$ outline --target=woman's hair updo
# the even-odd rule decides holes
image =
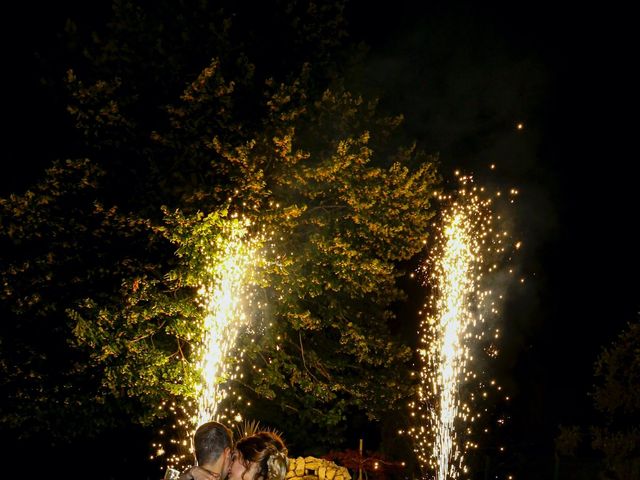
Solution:
[[[241,439],[236,443],[236,450],[240,453],[243,464],[248,467],[250,462],[255,462],[258,466],[255,478],[242,480],[284,480],[288,469],[287,449],[282,439],[275,433],[266,431],[262,431]]]

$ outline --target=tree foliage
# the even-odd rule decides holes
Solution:
[[[121,283],[124,278],[136,278],[148,269],[146,253],[156,240],[149,236],[149,222],[121,213],[116,207],[105,207],[99,196],[100,183],[104,173],[88,160],[55,162],[46,173],[44,180],[25,193],[0,200],[1,238],[3,253],[0,265],[2,287],[2,384],[4,401],[1,421],[5,427],[15,427],[25,434],[55,432],[68,439],[112,423],[116,411],[126,414],[128,409],[107,392],[118,393],[114,386],[110,386],[102,363],[89,360],[89,355],[105,360],[109,352],[95,352],[95,338],[90,338],[88,323],[71,310],[78,304],[87,301],[110,303],[122,300]],[[90,319],[95,328],[100,329],[105,320],[98,317]],[[120,335],[114,335],[111,348],[118,349]]]
[[[409,347],[391,333],[394,303],[405,298],[396,281],[403,273],[398,265],[421,251],[433,213],[430,203],[438,186],[435,160],[415,146],[398,141],[402,118],[378,112],[377,102],[350,91],[340,79],[335,46],[343,34],[341,3],[274,2],[254,35],[246,34],[248,6],[211,9],[206,2],[161,2],[152,9],[133,2],[114,1],[112,23],[94,36],[79,69],[68,70],[69,110],[85,142],[88,160],[57,162],[41,184],[23,194],[1,200],[3,258],[0,267],[4,320],[1,361],[7,405],[1,421],[29,432],[29,421],[38,422],[43,428],[77,414],[78,430],[84,418],[109,405],[132,420],[149,423],[159,414],[157,406],[163,399],[192,397],[197,376],[191,353],[201,337],[202,313],[194,299],[203,274],[201,256],[222,254],[210,246],[224,243],[228,224],[240,216],[251,221],[254,236],[268,231],[267,257],[258,286],[268,305],[262,320],[273,325],[257,336],[246,331],[239,341],[246,350],[243,379],[236,386],[254,400],[254,414],[292,432],[304,421],[330,444],[340,443],[326,433],[344,426],[350,411],[362,411],[374,420],[397,406],[408,393]]]
[[[610,347],[603,349],[596,363],[595,374],[597,381],[593,391],[593,399],[596,410],[602,414],[602,421],[592,428],[593,447],[604,454],[608,469],[607,478],[628,479],[637,478],[640,473],[640,398],[638,394],[640,387],[640,322],[637,321],[629,324]]]

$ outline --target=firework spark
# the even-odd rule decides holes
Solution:
[[[206,269],[208,281],[201,286],[198,292],[201,304],[206,314],[204,320],[204,333],[199,354],[198,370],[202,372],[202,381],[197,387],[198,410],[194,422],[195,426],[216,419],[217,410],[220,403],[228,395],[221,383],[229,377],[227,356],[235,345],[239,330],[246,324],[249,317],[244,307],[249,300],[251,280],[253,269],[257,264],[258,247],[256,242],[250,240],[247,235],[246,225],[236,224],[222,248],[222,255],[212,258]]]
[[[180,405],[166,403],[158,407],[168,409],[177,421],[172,427],[179,438],[170,440],[174,453],[166,459],[169,467],[182,469],[190,459],[188,451],[195,429],[203,423],[214,420],[221,421],[241,421],[243,416],[232,408],[221,409],[221,403],[234,393],[231,389],[231,381],[242,375],[239,371],[239,361],[245,353],[235,345],[240,331],[248,330],[253,318],[259,315],[260,303],[254,301],[259,270],[264,264],[263,260],[265,232],[250,234],[250,222],[233,216],[223,226],[221,231],[212,235],[206,248],[198,250],[203,262],[197,277],[202,278],[197,291],[197,302],[202,311],[202,336],[196,344],[193,354],[200,379],[195,386],[195,402],[188,401]],[[161,443],[153,445],[157,456],[164,456],[166,448]],[[234,361],[229,360],[233,353]]]
[[[451,197],[443,198],[451,204],[443,213],[442,226],[435,239],[434,247],[421,271],[426,274],[425,281],[433,289],[419,333],[422,346],[419,351],[422,362],[417,402],[410,403],[416,423],[408,432],[413,436],[416,453],[424,471],[433,471],[437,480],[454,479],[467,470],[463,463],[465,449],[476,448],[477,444],[467,441],[462,449],[459,444],[457,424],[476,420],[469,407],[474,395],[466,402],[461,397],[461,387],[477,374],[470,372],[469,364],[473,359],[469,344],[474,339],[480,340],[485,335],[481,328],[485,321],[483,314],[492,291],[482,288],[485,273],[495,272],[497,265],[488,259],[495,253],[503,253],[505,232],[496,233],[492,225],[491,199],[482,198],[484,189],[474,188],[471,177],[460,177],[461,187],[454,201]],[[496,314],[495,303],[491,303],[491,312]],[[465,434],[471,434],[471,427],[466,427]]]

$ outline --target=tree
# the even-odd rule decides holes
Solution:
[[[107,405],[142,423],[154,420],[161,399],[191,397],[197,376],[191,354],[201,335],[201,313],[194,299],[201,279],[203,247],[225,237],[228,224],[240,216],[249,220],[256,230],[271,232],[271,244],[259,284],[270,308],[265,319],[274,325],[253,343],[243,337],[250,361],[239,387],[253,398],[261,419],[268,412],[273,423],[294,436],[299,421],[316,430],[315,443],[339,444],[327,431],[340,431],[351,411],[364,411],[373,419],[396,407],[409,393],[409,348],[390,333],[393,303],[404,299],[395,281],[403,274],[398,265],[421,251],[433,213],[430,204],[438,182],[434,160],[414,145],[404,145],[397,139],[402,117],[379,114],[376,102],[351,92],[341,81],[330,54],[337,36],[325,37],[327,29],[341,33],[340,3],[321,7],[313,2],[276,3],[279,22],[285,17],[287,40],[277,37],[276,45],[294,45],[293,65],[268,59],[281,58],[281,49],[261,58],[266,45],[239,41],[232,23],[243,19],[198,3],[194,11],[163,3],[152,11],[126,1],[115,1],[113,21],[88,52],[86,66],[66,76],[72,96],[68,109],[85,139],[88,160],[59,162],[35,190],[2,201],[2,240],[6,247],[1,270],[5,303],[13,334],[34,318],[41,332],[57,331],[56,348],[69,358],[57,372],[69,378],[58,397],[64,406],[81,394],[75,405],[89,412]],[[26,358],[2,351],[2,368],[16,373],[4,385],[14,407],[3,414],[5,423],[28,430],[29,407],[42,405],[41,426],[66,417],[43,385],[51,379],[51,364],[40,362],[34,374],[36,387],[20,391],[25,369],[15,370],[17,365],[33,365],[41,351],[33,335],[19,332]],[[176,30],[164,28],[168,16],[177,18]],[[301,447],[311,439],[300,434],[296,439]]]
[[[560,478],[560,471],[561,459],[564,457],[574,457],[576,454],[582,442],[583,436],[580,426],[567,426],[559,425],[559,431],[555,439],[555,450],[554,455],[555,459],[554,470],[554,479]]]
[[[640,399],[637,393],[640,388],[640,322],[636,321],[629,324],[612,345],[603,349],[595,365],[595,375],[597,382],[593,390],[594,407],[602,416],[601,422],[592,428],[592,447],[603,453],[608,469],[605,477],[623,480],[638,478],[640,474]]]
[[[98,292],[106,296],[114,282],[121,276],[138,269],[137,246],[132,240],[146,225],[120,215],[115,209],[105,209],[95,196],[102,172],[86,160],[55,163],[47,172],[45,180],[24,194],[0,200],[1,238],[4,254],[0,264],[0,275],[3,287],[2,358],[0,364],[2,371],[3,407],[1,420],[4,427],[14,427],[24,434],[44,435],[48,432],[60,432],[71,439],[76,434],[82,435],[87,429],[100,428],[109,423],[110,409],[118,410],[119,405],[102,394],[102,372],[98,365],[90,363],[82,352],[72,346],[74,322],[65,311],[87,291]],[[60,415],[64,410],[74,411],[72,416]],[[90,422],[99,409],[105,411]]]
[[[273,109],[269,123],[278,129],[265,128],[265,133],[250,144],[252,169],[262,164],[265,168],[257,170],[264,186],[263,210],[252,214],[276,234],[275,256],[286,259],[286,268],[270,273],[268,302],[273,308],[274,327],[253,346],[258,367],[243,385],[255,394],[276,399],[283,412],[295,412],[295,417],[280,415],[281,421],[292,418],[309,426],[319,423],[334,429],[346,419],[347,407],[352,406],[366,410],[374,419],[409,393],[408,366],[412,352],[389,334],[389,324],[394,321],[390,306],[404,297],[394,282],[401,273],[396,266],[399,261],[409,259],[421,250],[432,213],[429,206],[436,178],[433,164],[427,161],[412,172],[406,165],[417,159],[426,159],[414,148],[398,149],[387,157],[376,158],[372,138],[381,143],[397,124],[397,119],[375,118],[375,107],[345,91],[326,91],[319,100],[309,105],[300,81],[289,87],[280,87],[269,101]],[[244,148],[234,150],[226,147],[223,154],[238,164],[250,156]],[[259,205],[261,199],[256,195],[249,204]],[[260,356],[255,349],[269,352],[268,356]],[[270,209],[269,204],[281,206]]]

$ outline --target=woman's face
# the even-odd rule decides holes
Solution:
[[[258,470],[258,463],[254,462],[247,462],[247,466],[245,468],[245,463],[241,455],[238,451],[235,451],[232,457],[229,473],[228,480],[253,480],[256,478],[256,474]]]

